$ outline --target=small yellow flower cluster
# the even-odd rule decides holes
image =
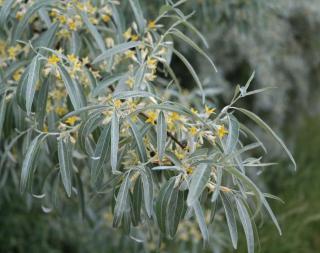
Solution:
[[[18,55],[22,50],[21,46],[18,43],[16,46],[12,46],[8,48],[8,53],[9,57],[7,57],[11,60],[15,60]]]
[[[126,30],[127,31],[123,33],[123,38],[124,36],[125,40],[137,41],[139,39],[138,35],[134,34],[133,35],[132,28],[130,27]]]

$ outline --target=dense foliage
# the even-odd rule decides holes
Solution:
[[[267,201],[272,195],[262,192],[248,175],[248,171],[274,165],[263,161],[264,145],[249,127],[238,120],[238,115],[246,116],[269,134],[285,151],[295,166],[292,156],[282,141],[257,115],[246,109],[238,107],[237,103],[245,97],[257,94],[267,89],[249,90],[254,73],[245,84],[237,86],[230,104],[218,111],[213,99],[207,97],[214,93],[209,82],[205,86],[191,63],[176,47],[176,41],[180,41],[202,57],[214,74],[216,70],[212,60],[199,44],[185,34],[193,33],[204,46],[208,44],[201,33],[189,21],[192,15],[185,14],[179,9],[184,0],[176,3],[169,1],[160,7],[158,16],[151,20],[145,19],[138,0],[121,1],[29,1],[25,2],[6,0],[1,3],[0,18],[1,31],[0,42],[1,69],[0,74],[0,161],[2,198],[13,196],[12,186],[19,188],[30,205],[39,203],[45,213],[59,212],[66,219],[75,213],[78,205],[83,218],[90,224],[99,224],[103,215],[106,222],[122,229],[121,236],[126,235],[139,242],[149,251],[156,250],[158,243],[170,247],[170,241],[177,233],[178,241],[200,245],[202,239],[209,248],[216,249],[220,247],[218,235],[213,226],[230,234],[232,247],[237,248],[238,236],[237,222],[241,223],[246,237],[248,251],[253,253],[257,237],[255,221],[259,215],[267,214],[281,233],[280,228]],[[197,86],[186,94],[173,66],[173,57],[182,62]],[[252,157],[252,149],[258,156]],[[214,217],[220,213],[220,220]]]

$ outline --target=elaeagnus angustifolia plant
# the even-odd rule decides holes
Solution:
[[[276,198],[260,190],[245,172],[274,164],[263,160],[264,145],[252,131],[238,120],[239,116],[246,116],[271,135],[283,148],[295,166],[292,156],[280,138],[257,115],[236,105],[242,98],[262,92],[266,89],[252,90],[250,84],[254,75],[242,86],[237,86],[230,104],[219,110],[207,95],[210,84],[204,87],[193,66],[184,55],[175,48],[175,41],[182,41],[212,67],[212,75],[217,69],[205,51],[207,44],[204,37],[189,20],[192,15],[184,14],[179,8],[185,1],[164,1],[157,17],[150,19],[146,18],[138,0],[118,1],[52,1],[42,0],[24,1],[2,0],[0,16],[1,37],[0,42],[1,69],[0,74],[0,157],[1,189],[13,183],[25,197],[37,199],[46,213],[62,208],[69,202],[77,201],[85,220],[93,216],[93,211],[108,210],[105,214],[114,227],[122,228],[122,233],[140,242],[153,241],[161,244],[174,237],[178,230],[181,240],[186,238],[183,232],[197,231],[205,245],[211,245],[214,234],[212,228],[217,210],[226,217],[216,222],[226,224],[233,248],[237,248],[238,236],[238,224],[242,225],[246,239],[249,253],[254,252],[256,233],[255,221],[261,214],[267,214],[281,234],[280,228],[266,198]],[[186,96],[171,63],[173,55],[183,63],[197,86]],[[199,38],[202,44],[196,43],[180,29],[187,29]],[[96,195],[106,200],[95,209],[91,209]],[[192,241],[197,239],[197,232],[193,232]]]

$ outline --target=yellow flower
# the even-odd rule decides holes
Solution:
[[[57,55],[53,54],[48,58],[48,63],[52,65],[57,65],[57,64],[60,60],[60,59]]]
[[[147,119],[145,122],[147,123],[151,123],[151,124],[155,125],[155,122],[157,118],[157,113],[155,112],[150,112],[148,113],[147,114],[148,118]]]
[[[132,50],[127,50],[125,53],[126,58],[128,58],[134,60],[136,59],[135,54],[136,53]]]
[[[115,100],[114,101],[114,105],[117,109],[121,107],[122,103],[121,100],[117,99]]]
[[[211,108],[211,110],[206,104],[205,106],[205,114],[206,112],[207,116],[211,116],[210,115],[215,113],[216,109],[215,108]]]
[[[218,126],[218,134],[219,138],[223,138],[227,133],[228,135],[228,130],[223,126],[225,125],[222,125]]]
[[[196,127],[192,126],[193,127],[189,128],[189,131],[192,136],[195,136],[197,134],[198,130]]]
[[[149,30],[156,28],[156,22],[153,20],[152,20],[148,22],[148,29],[151,29]]]
[[[8,51],[9,57],[9,59],[14,60],[16,59],[16,57],[19,53],[21,49],[21,46],[19,45],[17,45],[13,47],[9,47]]]
[[[22,73],[21,75],[22,70],[20,69],[16,71],[15,71],[13,75],[13,79],[16,81],[19,81],[21,77]]]
[[[132,27],[128,28],[126,32],[123,33],[123,37],[127,40],[129,40],[131,38],[132,34],[132,28],[130,28]]]
[[[65,124],[66,123],[72,126],[76,123],[74,122],[77,122],[80,118],[76,116],[72,116],[68,118],[65,120]]]
[[[185,158],[185,153],[181,152],[178,152],[176,149],[175,153],[176,157],[181,160]]]
[[[69,29],[73,31],[76,31],[77,29],[77,25],[76,21],[75,21],[71,19],[69,19],[67,24],[68,24]]]
[[[157,68],[157,60],[153,58],[151,58],[149,57],[147,61],[147,66],[148,68],[153,70]]]
[[[112,18],[108,15],[102,15],[102,20],[106,23],[110,21],[111,19]]]
[[[25,13],[25,11],[21,10],[16,13],[16,18],[19,20],[21,20],[22,16],[23,17]]]
[[[180,114],[176,112],[172,112],[169,116],[169,121],[173,121],[172,122],[181,120],[181,118]]]
[[[130,41],[137,41],[139,39],[138,35],[131,35],[130,39],[132,40]]]
[[[68,111],[65,107],[59,106],[55,108],[55,112],[60,116],[61,116],[65,115]]]
[[[188,174],[192,174],[193,173],[193,169],[190,167],[189,166],[186,170],[187,175]]]
[[[57,17],[58,13],[59,12],[55,9],[53,9],[51,10],[49,15],[54,18],[55,17]]]
[[[70,62],[74,64],[78,61],[78,59],[74,54],[71,54],[67,55],[67,57]]]
[[[69,38],[70,36],[70,31],[69,31],[66,29],[62,29],[58,32],[58,36],[60,36],[62,38]]]
[[[130,87],[128,88],[132,88],[134,84],[134,79],[131,77],[129,77],[126,81],[125,83]]]
[[[64,15],[60,15],[58,16],[57,17],[57,18],[60,22],[61,24],[65,24],[67,20],[67,19]]]
[[[190,109],[193,114],[198,114],[198,111],[194,108],[192,108]]]
[[[89,57],[87,56],[83,58],[82,59],[82,64],[85,65],[89,63]]]
[[[48,133],[49,130],[47,125],[45,124],[43,128],[43,132]]]

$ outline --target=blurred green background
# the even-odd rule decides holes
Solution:
[[[279,237],[273,225],[267,223],[258,228],[260,236],[261,252],[291,253],[293,252],[308,253],[320,252],[320,171],[318,167],[320,160],[320,106],[320,85],[320,0],[314,0],[190,0],[181,7],[186,14],[195,11],[192,21],[204,33],[210,47],[208,50],[218,69],[218,73],[214,73],[202,57],[181,43],[177,45],[192,63],[206,85],[212,88],[208,98],[214,100],[220,107],[230,101],[234,88],[238,84],[244,84],[254,70],[255,78],[252,88],[272,86],[276,88],[246,100],[244,106],[260,115],[285,141],[293,152],[298,165],[298,171],[293,173],[280,151],[270,140],[257,130],[267,144],[270,159],[280,161],[278,165],[259,172],[262,176],[261,187],[266,191],[278,196],[286,203],[271,201],[283,230],[283,236]],[[140,244],[136,243],[110,227],[111,222],[106,216],[97,224],[90,223],[90,219],[83,221],[80,217],[77,206],[71,203],[67,210],[70,214],[66,220],[58,211],[45,215],[35,199],[31,207],[30,200],[21,197],[15,190],[0,183],[0,252],[128,252],[142,252],[146,249]],[[182,64],[174,59],[174,68],[183,85],[190,90],[193,86]],[[159,7],[164,1],[145,1],[143,6],[149,18],[156,17]],[[171,252],[202,252],[202,247],[190,247],[186,243],[183,247],[172,245]],[[240,243],[238,252],[247,252],[244,237]],[[221,250],[218,246],[215,252],[233,252],[230,250]],[[148,245],[148,249],[158,249],[156,245]]]

